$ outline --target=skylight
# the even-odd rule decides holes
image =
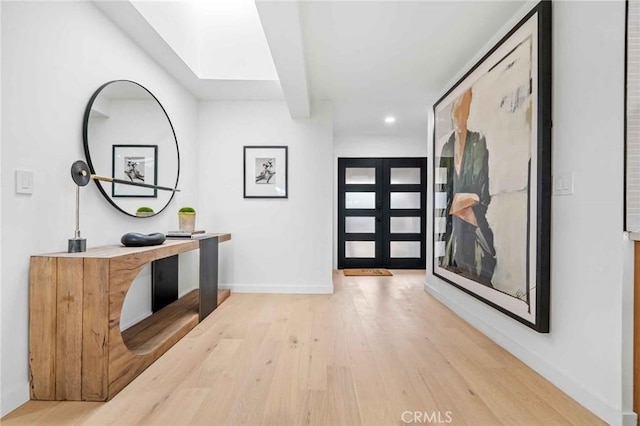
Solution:
[[[193,71],[200,79],[237,80],[278,80],[277,74],[255,5],[254,0],[207,0],[161,1],[131,0],[133,5],[167,43]]]

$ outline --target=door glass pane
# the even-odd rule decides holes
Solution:
[[[390,197],[390,205],[391,209],[420,209],[420,200],[421,196],[420,192],[391,192]]]
[[[375,241],[345,241],[345,258],[375,258]]]
[[[345,233],[375,233],[375,217],[345,217]]]
[[[375,209],[375,192],[345,192],[345,209]]]
[[[345,170],[345,184],[375,184],[375,168],[351,168],[347,167]]]
[[[420,168],[390,168],[390,184],[421,184],[420,173]]]
[[[390,244],[390,258],[420,258],[421,242],[417,241],[391,241]]]
[[[421,233],[421,217],[390,217],[390,233]]]

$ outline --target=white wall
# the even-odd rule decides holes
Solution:
[[[2,415],[28,400],[28,272],[30,255],[66,250],[67,239],[73,237],[75,188],[69,174],[70,163],[84,157],[82,146],[82,120],[85,107],[92,93],[104,82],[115,79],[129,79],[139,82],[156,95],[172,119],[180,146],[182,164],[191,165],[197,163],[196,140],[197,102],[136,45],[89,2],[2,2],[2,111],[3,115],[1,155],[2,191],[2,316],[1,333],[2,347],[12,349],[3,353],[1,377]],[[110,206],[102,197],[93,183],[81,190],[81,229],[90,246],[118,243],[122,234],[129,231],[154,232],[177,228],[177,206],[198,203],[198,175],[192,166],[181,169],[180,186],[183,190],[162,215],[144,220],[125,216]],[[14,172],[16,168],[30,169],[35,172],[34,195],[14,195]],[[136,308],[148,311],[148,286],[138,288]]]
[[[331,267],[332,191],[332,172],[333,142],[332,113],[330,105],[322,103],[313,105],[314,113],[312,119],[292,120],[285,102],[200,102],[199,107],[199,171],[202,195],[197,209],[199,226],[211,231],[232,232],[233,240],[220,246],[220,284],[238,292],[329,293],[333,291]],[[289,147],[288,199],[243,199],[243,149],[244,145],[285,145]]]
[[[421,135],[407,136],[381,135],[360,135],[336,136],[334,143],[334,156],[336,159],[340,157],[378,157],[382,158],[403,157],[428,157],[427,134],[427,117],[425,116],[424,121],[425,127],[424,131]]]
[[[436,278],[428,271],[426,289],[471,323],[606,421],[612,424],[635,424],[635,416],[631,412],[631,351],[632,293],[632,244],[623,238],[623,187],[624,2],[553,2],[553,173],[574,172],[575,193],[571,196],[553,197],[551,232],[551,333],[539,334]],[[505,33],[516,21],[521,15],[505,27]]]
[[[0,151],[1,153],[2,141],[2,101],[1,103],[2,95],[2,56],[0,53]],[[2,196],[3,192],[2,187],[2,163],[0,160],[0,241],[3,241],[2,226]],[[0,244],[0,324],[1,326],[2,310],[2,244]],[[0,2],[0,51],[2,46],[2,2]],[[3,366],[2,359],[2,340],[0,337],[0,377],[2,377],[2,367]],[[0,416],[4,414],[2,398],[0,396]]]

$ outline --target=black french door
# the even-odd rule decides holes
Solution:
[[[338,268],[363,268],[424,269],[426,265],[426,158],[338,158]]]

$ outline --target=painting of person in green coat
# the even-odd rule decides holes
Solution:
[[[488,223],[486,215],[491,199],[489,191],[489,154],[485,138],[480,132],[469,130],[467,125],[472,99],[472,91],[470,87],[453,101],[451,113],[453,132],[442,148],[439,167],[446,169],[446,229],[444,235],[445,253],[440,259],[440,266],[487,286],[493,287],[491,282],[496,265],[496,254],[493,241],[493,233]]]

